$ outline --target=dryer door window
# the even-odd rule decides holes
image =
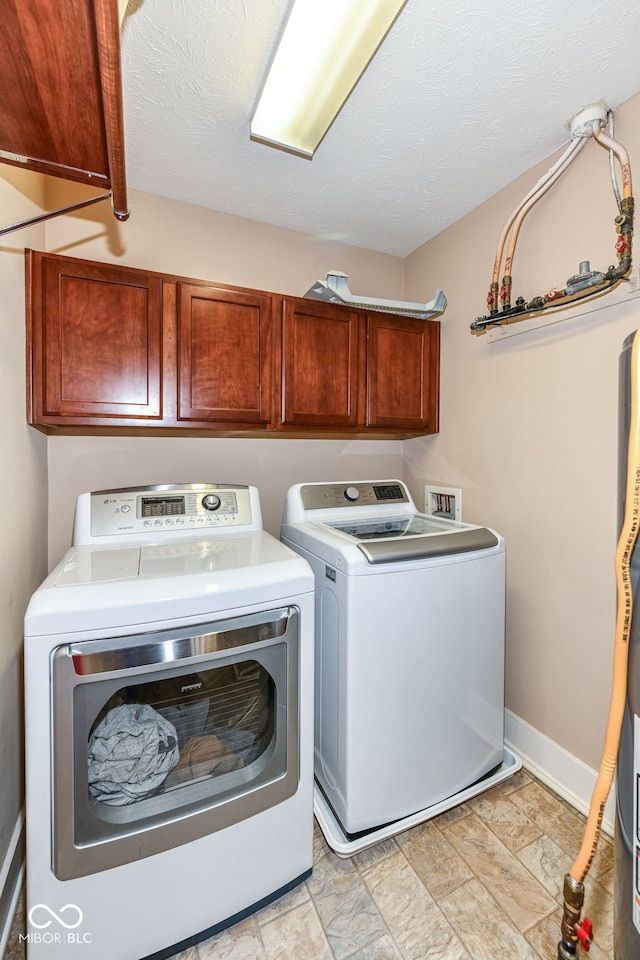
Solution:
[[[251,617],[111,641],[87,641],[57,648],[53,658],[54,706],[54,869],[60,880],[85,875],[184,843],[253,815],[295,793],[298,782],[298,614],[294,607]]]
[[[121,686],[100,709],[90,729],[87,744],[87,783],[91,808],[97,817],[110,822],[130,822],[148,817],[150,811],[192,803],[197,784],[199,793],[214,796],[227,790],[238,778],[224,775],[243,770],[242,780],[255,778],[258,767],[264,768],[275,747],[276,721],[276,683],[268,665],[256,659],[235,659],[202,670]],[[276,676],[279,664],[270,666]]]

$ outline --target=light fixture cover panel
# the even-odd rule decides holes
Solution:
[[[327,131],[407,0],[316,0],[294,0],[251,122],[251,137],[310,158]]]

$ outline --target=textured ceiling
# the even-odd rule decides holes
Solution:
[[[250,141],[249,122],[263,75],[290,0],[130,0],[122,36],[128,183],[131,188],[404,257],[569,140],[565,123],[583,107],[602,100],[614,108],[640,90],[640,4],[621,0],[457,0],[410,0],[311,161]]]

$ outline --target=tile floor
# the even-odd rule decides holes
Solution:
[[[177,955],[176,960],[500,960],[507,957],[522,960],[556,960],[561,911],[561,889],[564,875],[570,868],[582,838],[584,818],[524,770],[509,781],[435,819],[344,861],[333,855],[316,828],[314,872],[308,881],[259,913],[203,943]],[[603,836],[588,880],[584,913],[592,918],[595,936],[590,960],[613,960],[612,896],[613,892],[613,850],[609,839]],[[4,960],[24,958],[24,947],[18,938],[25,911],[19,907]]]

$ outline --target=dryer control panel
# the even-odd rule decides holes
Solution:
[[[196,484],[173,484],[97,491],[79,496],[76,514],[76,535],[73,542],[86,542],[85,536],[88,528],[90,538],[156,533],[165,534],[250,525],[252,521],[250,487],[210,483]]]
[[[332,483],[322,484],[306,484],[301,487],[300,493],[302,504],[305,510],[316,509],[329,509],[343,507],[387,505],[409,503],[410,499],[404,484],[396,480],[389,481],[357,482],[341,484]]]

